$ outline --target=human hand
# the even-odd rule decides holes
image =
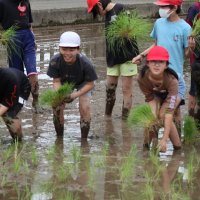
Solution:
[[[64,99],[64,103],[71,103],[74,99],[72,96],[72,94],[67,95]]]
[[[132,63],[135,64],[140,64],[142,60],[142,55],[140,54],[138,55],[132,59]]]
[[[166,152],[167,148],[166,140],[162,139],[161,139],[158,144],[158,146],[157,146],[160,152]]]
[[[188,38],[188,46],[193,52],[194,50],[196,45],[195,38],[191,36],[189,37]]]

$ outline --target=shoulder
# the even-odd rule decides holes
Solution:
[[[117,14],[124,10],[125,10],[124,5],[119,3],[116,3],[114,7],[113,8],[113,9]]]
[[[56,64],[60,61],[61,57],[60,53],[59,53],[57,54],[56,54],[51,58],[50,63],[51,66]]]
[[[172,69],[171,68],[167,68],[165,71],[165,76],[166,76],[169,83],[173,83],[171,82],[172,80],[174,85],[174,82],[178,82],[178,76],[176,72]]]
[[[85,67],[93,67],[93,65],[91,61],[90,61],[88,57],[81,53],[77,55],[79,56],[77,57],[82,65]]]

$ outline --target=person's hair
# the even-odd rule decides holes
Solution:
[[[99,9],[97,4],[93,7],[92,12],[94,20],[95,19],[99,13]],[[104,11],[107,6],[111,1],[112,0],[100,0],[98,1],[102,4],[103,10],[104,8]]]
[[[96,19],[98,14],[99,14],[99,9],[97,3],[93,8],[92,10],[93,18]]]
[[[104,10],[105,10],[105,9],[107,6],[111,1],[112,0],[100,0],[101,3]]]
[[[181,12],[181,6],[179,4],[177,7],[176,14],[180,14]],[[169,5],[170,9],[172,9],[176,6],[173,5]]]

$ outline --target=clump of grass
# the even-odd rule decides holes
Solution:
[[[136,145],[132,145],[132,146],[127,156],[123,161],[123,162],[120,167],[119,170],[120,182],[121,180],[122,186],[122,191],[125,191],[127,187],[131,185],[132,176],[133,176],[135,172],[136,162],[137,164],[136,153],[137,155]]]
[[[158,121],[154,115],[152,111],[150,106],[147,104],[144,104],[137,106],[130,111],[127,121],[128,120],[128,125],[142,128],[150,128],[154,125],[158,123]]]
[[[195,141],[195,136],[197,135],[198,131],[196,123],[193,117],[187,116],[186,116],[184,120],[184,129],[183,127],[184,133],[184,141],[186,144],[190,144]]]
[[[130,42],[133,47],[137,48],[136,39],[144,41],[145,40],[149,37],[149,34],[151,30],[151,23],[148,21],[142,18],[134,11],[130,12],[121,12],[116,18],[106,29],[106,37],[108,44],[108,49],[115,54],[117,52],[119,52],[119,50],[123,50],[123,54],[127,55],[128,51],[126,46],[127,42]]]
[[[151,176],[148,176],[150,175],[146,172],[145,174],[146,182],[144,187],[143,190],[142,194],[143,198],[143,199],[154,200],[155,198],[155,193],[153,185],[153,181],[154,181]]]
[[[5,31],[2,31],[0,34],[0,43],[6,47],[7,48],[8,56],[10,56],[14,51],[14,53],[18,53],[16,49],[16,34],[17,26],[11,26],[10,28]]]
[[[74,85],[75,84],[67,83],[63,85],[57,90],[53,90],[49,89],[45,91],[44,92],[44,93],[40,95],[40,104],[43,105],[54,107],[55,107],[63,103],[64,99],[72,92]]]

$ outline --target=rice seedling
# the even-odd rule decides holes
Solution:
[[[128,117],[128,124],[131,126],[133,126],[141,128],[146,128],[150,129],[153,125],[155,125],[159,124],[159,122],[154,115],[152,111],[150,106],[147,104],[142,104],[137,106],[132,109],[131,110]]]
[[[199,156],[194,148],[189,155],[189,157],[186,165],[187,173],[187,179],[189,184],[192,185],[193,182],[195,178],[195,174],[198,169],[199,169],[200,161]]]
[[[70,170],[68,166],[66,165],[61,165],[63,166],[59,166],[59,167],[56,174],[57,177],[60,182],[65,182],[70,175]]]
[[[7,49],[8,56],[12,55],[13,51],[14,53],[18,53],[16,49],[16,34],[17,26],[11,26],[10,28],[5,31],[2,31],[0,34],[0,43],[6,47]]]
[[[38,166],[37,165],[39,161],[38,155],[35,147],[32,147],[31,156],[31,161],[34,166]]]
[[[132,146],[127,156],[123,161],[120,167],[119,168],[119,175],[122,187],[122,192],[125,191],[126,188],[130,185],[131,185],[131,179],[135,172],[136,162],[137,164],[136,153],[137,155],[136,145],[132,145]]]
[[[109,148],[109,144],[108,143],[104,144],[104,145],[101,151],[97,154],[95,154],[93,155],[94,159],[94,166],[98,168],[104,168],[105,166],[106,161],[106,157],[108,153]]]
[[[183,127],[184,135],[184,140],[185,144],[189,144],[193,143],[196,139],[195,137],[196,137],[198,133],[198,129],[195,121],[193,117],[189,116],[186,116],[184,119],[184,129]]]
[[[71,155],[73,159],[74,164],[75,163],[79,163],[81,158],[81,152],[80,148],[77,147],[77,146],[73,144],[72,149],[70,151]]]
[[[63,195],[62,193],[62,196],[57,198],[59,200],[79,200],[80,199],[77,194],[75,194],[71,192],[66,192],[68,193]]]
[[[21,188],[17,185],[15,186],[17,193],[17,199],[20,200],[26,200],[31,199],[32,193],[31,191],[31,187],[27,185],[25,187]]]
[[[145,174],[146,182],[143,188],[143,190],[142,195],[143,199],[148,200],[154,200],[155,198],[155,193],[154,189],[153,184],[154,179],[146,172]]]
[[[149,160],[152,165],[153,171],[154,169],[154,173],[153,177],[154,175],[153,179],[155,180],[159,180],[157,179],[159,178],[161,173],[164,169],[164,166],[160,161],[158,154],[158,152],[156,152],[156,153],[152,151],[153,152],[150,152],[149,156]]]
[[[40,96],[40,100],[39,100],[41,105],[53,107],[57,107],[57,106],[62,104],[63,103],[65,98],[67,98],[70,93],[72,92],[74,85],[70,83],[67,83],[63,85],[57,90],[55,90],[49,89],[43,92]]]
[[[54,144],[53,146],[49,147],[46,152],[47,156],[47,158],[49,161],[53,161],[56,155],[56,148]]]
[[[144,19],[138,15],[136,11],[132,11],[130,12],[124,11],[126,12],[121,12],[112,22],[106,29],[106,38],[108,45],[108,49],[114,53],[120,52],[121,49],[125,56],[129,53],[127,47],[127,42],[130,42],[131,45],[136,48],[136,39],[144,41],[148,38],[151,30],[151,23],[145,19]]]

